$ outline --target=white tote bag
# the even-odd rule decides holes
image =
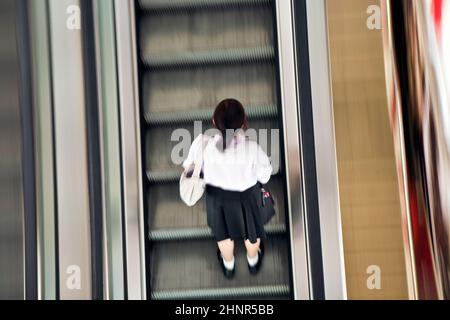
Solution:
[[[194,168],[191,176],[189,178],[188,175],[192,169],[192,167],[185,169],[182,174],[180,178],[179,186],[180,196],[184,203],[189,206],[194,206],[202,196],[205,190],[205,186],[204,179],[200,177],[201,170],[203,165],[203,152],[205,149],[205,140],[207,145],[208,140],[205,139],[202,141],[202,147],[201,151],[196,156],[194,162]]]

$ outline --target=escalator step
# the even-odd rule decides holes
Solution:
[[[147,176],[149,183],[154,184],[159,184],[174,183],[179,181],[180,180],[181,172],[177,171],[173,170],[175,171],[162,171],[158,172],[154,171],[149,171],[147,172]]]
[[[177,68],[197,66],[218,65],[222,65],[242,63],[248,63],[274,61],[275,57],[275,52],[273,47],[267,46],[266,47],[248,48],[224,49],[220,50],[197,52],[188,52],[177,54],[173,54],[149,56],[145,56],[142,58],[145,66],[149,69],[162,69]]]
[[[207,228],[203,227],[204,228],[194,228],[172,229],[166,229],[156,230],[150,231],[149,236],[150,241],[172,241],[193,240],[197,240],[212,239],[211,229]],[[269,224],[265,226],[265,230],[268,236],[275,235],[281,235],[286,232],[286,228],[284,224]]]
[[[224,278],[217,259],[217,243],[213,240],[192,240],[161,242],[153,242],[149,264],[151,279],[152,297],[156,299],[165,299],[188,298],[197,299],[230,298],[252,298],[289,296],[289,273],[286,271],[289,265],[288,250],[285,244],[286,235],[270,236],[264,241],[265,247],[265,253],[259,274],[253,275],[249,274],[244,243],[239,241],[235,242],[235,276],[231,279]]]
[[[238,99],[244,106],[277,105],[277,95],[275,82],[267,80],[276,77],[276,69],[274,64],[270,63],[256,64],[245,64],[221,66],[220,65],[208,68],[188,68],[164,70],[144,73],[142,80],[143,108],[146,112],[159,112],[182,111],[189,112],[203,108],[214,106],[222,99],[232,97]]]
[[[195,206],[191,207],[186,206],[181,200],[179,194],[179,185],[176,183],[172,184],[156,184],[150,186],[147,195],[147,209],[153,214],[149,216],[148,223],[150,230],[186,229],[207,228],[206,201],[206,197],[203,197]],[[271,191],[275,201],[275,206],[276,214],[270,222],[272,224],[285,224],[285,213],[284,198],[282,180],[282,175],[272,177],[268,184],[268,189]]]
[[[145,119],[148,124],[152,126],[172,125],[177,124],[183,124],[192,122],[197,121],[209,121],[212,117],[214,108],[212,107],[207,109],[190,111],[166,112],[154,112],[145,114]],[[271,118],[275,118],[277,115],[277,105],[262,105],[260,106],[250,106],[246,107],[246,111],[248,119],[251,120]]]
[[[143,10],[148,11],[164,12],[171,11],[183,10],[204,9],[216,9],[234,7],[238,6],[261,5],[270,4],[272,0],[140,0],[140,6]]]
[[[290,292],[289,285],[271,285],[269,286],[239,287],[233,288],[214,288],[202,289],[180,290],[171,290],[153,291],[150,298],[157,300],[170,300],[193,299],[235,299],[252,297],[255,298],[271,297],[269,298],[280,297],[288,297]]]
[[[210,120],[201,122],[192,122],[184,124],[180,124],[159,126],[148,126],[145,135],[145,173],[145,180],[150,182],[152,186],[157,183],[168,184],[178,182],[182,171],[181,164],[186,158],[193,139],[195,139],[201,132],[211,135],[215,133],[209,130],[213,128]],[[264,151],[269,155],[273,165],[275,175],[283,170],[279,167],[281,154],[280,145],[275,143],[280,134],[278,127],[276,118],[266,119],[258,120],[248,120],[249,129],[248,134],[253,141],[257,141],[261,144]]]
[[[150,184],[166,184],[175,183],[179,182],[181,176],[181,172],[180,171],[172,170],[168,170],[166,171],[147,171],[147,178]]]

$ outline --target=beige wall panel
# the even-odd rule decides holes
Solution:
[[[369,5],[378,4],[377,1],[359,0],[328,0],[327,5],[328,14],[334,112],[341,207],[348,295],[348,299],[408,299],[402,238],[400,206],[392,136],[390,128],[385,88],[382,36],[380,30],[369,30],[366,25],[368,16],[366,12]],[[381,267],[381,290],[370,290],[367,286],[368,275],[366,270],[371,264]]]

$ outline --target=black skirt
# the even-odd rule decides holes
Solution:
[[[208,225],[211,229],[216,241],[221,241],[226,239],[239,240],[248,240],[252,243],[256,243],[257,238],[265,239],[266,235],[264,229],[264,223],[258,208],[256,195],[260,192],[259,184],[255,184],[254,186],[242,192],[234,191],[228,191],[217,187],[206,185],[206,196],[207,218]]]

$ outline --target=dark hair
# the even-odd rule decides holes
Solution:
[[[234,99],[225,99],[220,102],[215,109],[213,116],[214,126],[222,133],[223,149],[224,149],[228,146],[231,140],[229,136],[225,133],[230,129],[236,130],[240,129],[247,130],[248,124],[244,108],[238,100]]]

